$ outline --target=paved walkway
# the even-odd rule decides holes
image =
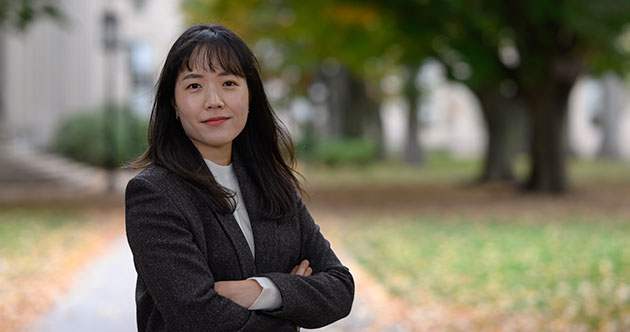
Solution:
[[[125,238],[121,237],[112,243],[111,248],[83,270],[78,273],[74,287],[63,297],[58,299],[49,312],[31,327],[33,332],[82,332],[86,331],[95,332],[131,332],[136,331],[135,320],[135,304],[133,299],[136,275],[132,261],[132,257]],[[370,298],[363,293],[368,290],[361,282],[365,279],[356,276],[356,267],[351,263],[350,267],[355,275],[357,290],[356,298],[351,314],[346,318],[324,328],[312,330],[302,329],[302,331],[336,332],[347,331],[408,331],[394,326],[383,329],[372,329],[376,315],[370,304]],[[342,257],[345,263],[346,259]]]
[[[36,332],[113,332],[131,332],[136,331],[135,322],[135,304],[133,299],[136,274],[133,266],[131,253],[125,239],[121,238],[113,242],[109,250],[78,274],[74,287],[63,297],[57,300],[50,312],[43,317],[32,330]]]

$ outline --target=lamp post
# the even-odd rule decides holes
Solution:
[[[103,17],[103,41],[105,57],[104,75],[105,79],[104,91],[105,103],[105,111],[103,123],[105,146],[104,165],[108,173],[107,178],[108,191],[112,192],[115,188],[115,181],[114,170],[116,166],[116,136],[115,138],[116,112],[114,102],[114,90],[115,84],[114,80],[116,71],[116,52],[119,43],[118,32],[118,19],[114,13],[110,11],[106,11]]]

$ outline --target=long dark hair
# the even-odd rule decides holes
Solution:
[[[213,177],[208,175],[206,166],[201,155],[187,136],[181,124],[177,119],[173,105],[175,84],[178,75],[182,68],[202,65],[214,71],[213,60],[226,71],[246,79],[250,97],[248,118],[244,129],[234,140],[232,146],[233,151],[262,195],[263,217],[280,218],[293,212],[296,207],[296,190],[301,191],[301,186],[296,176],[294,150],[293,144],[288,133],[278,120],[265,94],[257,60],[243,40],[230,30],[218,24],[192,26],[180,36],[169,51],[157,85],[157,89],[149,125],[147,151],[131,165],[136,168],[143,168],[151,164],[161,165],[184,179],[197,190],[209,191],[211,199],[218,212],[229,213],[234,211],[233,195],[217,184]]]

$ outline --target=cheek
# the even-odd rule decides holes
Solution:
[[[198,102],[193,98],[187,97],[189,98],[176,98],[175,102],[177,107],[177,112],[179,113],[182,124],[186,124],[188,122],[192,123],[193,122],[197,122],[200,111],[199,112],[200,107]]]
[[[176,95],[175,99],[175,103],[179,112],[185,112],[189,113],[193,108],[194,102],[193,98],[189,97],[179,96]]]
[[[244,94],[240,96],[236,96],[230,100],[230,104],[233,111],[238,117],[246,118],[249,108],[249,104],[248,95]]]

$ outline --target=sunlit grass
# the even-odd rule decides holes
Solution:
[[[73,242],[72,230],[81,227],[81,221],[77,214],[70,211],[51,208],[29,207],[0,207],[0,254],[4,257],[13,257],[18,256],[23,257],[33,253],[39,247],[54,240],[60,240],[62,243]]]
[[[621,182],[626,183],[630,183],[630,161],[602,160],[569,160],[569,175],[577,182],[581,183],[586,182],[599,181],[609,183],[617,183]]]
[[[360,220],[346,225],[343,240],[344,245],[367,270],[391,291],[413,303],[419,304],[430,299],[446,303],[484,308],[503,313],[534,310],[550,317],[563,317],[568,321],[586,325],[596,329],[612,323],[630,330],[630,245],[630,220],[584,220],[577,218],[541,222],[506,220],[493,220],[470,222],[457,219],[438,219],[412,218],[401,220],[378,219]]]

